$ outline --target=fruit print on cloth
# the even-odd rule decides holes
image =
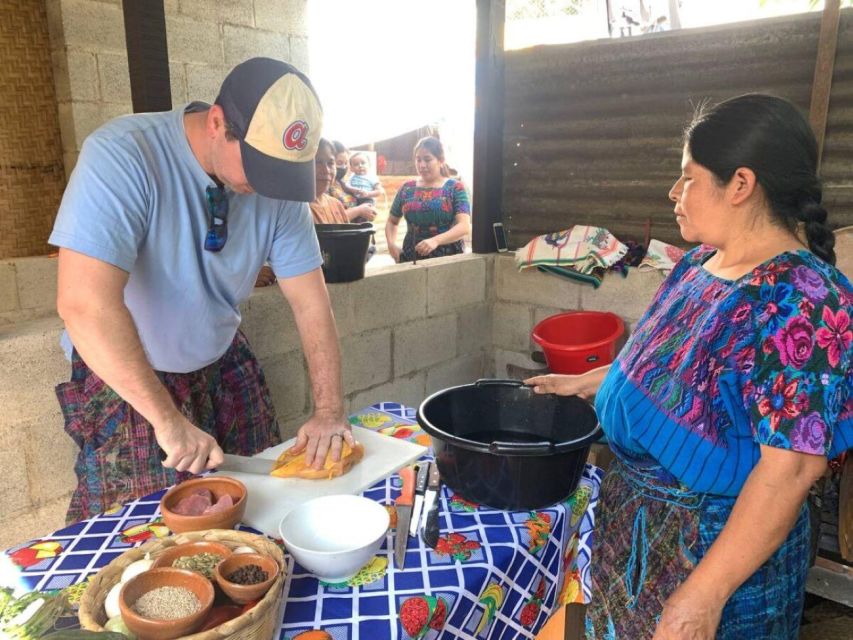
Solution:
[[[540,577],[539,583],[533,596],[529,598],[521,610],[518,617],[520,623],[526,627],[532,627],[538,618],[544,597],[545,593],[545,581],[544,577]]]
[[[481,548],[480,542],[468,539],[462,534],[453,532],[439,538],[435,548],[435,552],[440,555],[450,555],[454,560],[464,561],[470,559],[473,552]]]
[[[443,628],[448,608],[446,602],[441,598],[425,595],[410,598],[404,601],[399,611],[400,621],[404,631],[413,639],[418,640],[428,633],[430,629],[439,631]]]
[[[479,504],[468,500],[460,495],[454,493],[451,497],[449,503],[452,508],[468,512],[474,512],[479,508]]]
[[[346,581],[339,583],[328,583],[320,580],[320,584],[328,588],[332,588],[345,589],[363,586],[382,579],[385,575],[387,571],[388,561],[386,557],[376,556],[357,573],[357,574]]]
[[[475,636],[479,636],[482,631],[491,623],[504,600],[504,590],[498,583],[490,583],[483,592],[479,598],[479,602],[484,605],[485,610],[475,631]]]
[[[551,533],[551,516],[545,512],[531,512],[531,516],[525,523],[529,538],[527,542],[528,550],[531,554],[536,554],[546,545]]]

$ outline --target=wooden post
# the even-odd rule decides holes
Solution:
[[[503,128],[504,80],[504,61],[503,38],[505,18],[505,0],[477,0],[476,73],[473,175],[473,251],[477,253],[490,253],[496,251],[493,224],[502,220]]]
[[[821,160],[824,143],[836,50],[840,16],[840,0],[826,0],[822,16],[815,68],[812,87],[810,110],[810,121],[818,143],[818,168]]]
[[[164,3],[163,0],[123,0],[123,9],[132,101],[134,113],[145,112],[169,111],[172,107]]]

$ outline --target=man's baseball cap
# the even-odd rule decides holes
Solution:
[[[256,57],[237,65],[225,78],[215,103],[223,108],[225,117],[239,139],[244,171],[249,184],[260,195],[276,199],[309,202],[315,199],[314,159],[321,135],[322,107],[309,79],[290,64],[269,58]]]

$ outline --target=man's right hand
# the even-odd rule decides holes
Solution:
[[[395,245],[389,245],[388,247],[389,253],[396,263],[400,263],[400,258],[401,252],[399,248]]]
[[[179,472],[188,471],[194,474],[219,466],[224,460],[223,451],[213,437],[195,426],[180,413],[176,417],[167,422],[156,425],[154,429],[156,440],[167,456],[163,463],[163,467],[172,468]]]

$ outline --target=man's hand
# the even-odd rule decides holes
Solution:
[[[296,452],[306,451],[306,465],[318,469],[322,468],[328,453],[331,452],[331,458],[334,463],[341,459],[342,446],[344,439],[351,447],[355,445],[355,440],[352,434],[350,425],[343,415],[334,416],[314,414],[299,430],[295,447]]]
[[[224,460],[223,451],[213,437],[195,426],[179,412],[172,420],[154,426],[155,437],[158,443],[167,455],[163,463],[163,467],[174,468],[177,472],[188,471],[194,474],[219,466]]]
[[[395,263],[399,263],[400,261],[401,252],[398,246],[394,245],[388,245],[389,253],[395,262]]]

